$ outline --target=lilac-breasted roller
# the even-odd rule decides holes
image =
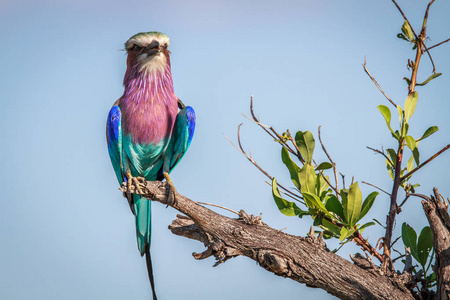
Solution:
[[[170,179],[169,174],[186,152],[191,142],[195,126],[195,112],[190,106],[185,107],[177,97],[174,92],[171,70],[169,46],[170,42],[167,35],[157,32],[144,32],[133,36],[124,44],[127,52],[127,67],[123,82],[124,86],[124,93],[114,104],[109,113],[107,121],[107,137],[108,149],[112,164],[119,183],[135,181],[135,177],[142,177],[150,181],[166,179],[171,188],[174,197],[175,189]],[[135,217],[137,242],[141,256],[146,255],[147,266],[154,299],[156,299],[152,271],[150,254],[151,234],[151,201],[130,193],[127,197],[131,209]]]

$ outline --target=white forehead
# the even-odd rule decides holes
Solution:
[[[168,36],[161,33],[151,32],[149,33],[140,33],[135,35],[128,40],[125,44],[125,48],[128,49],[136,45],[143,47],[148,45],[152,42],[156,40],[161,45],[167,44],[168,47],[170,44],[170,40]]]

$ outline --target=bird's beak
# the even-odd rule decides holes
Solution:
[[[160,43],[157,41],[152,41],[146,48],[142,50],[142,53],[147,53],[148,56],[153,56],[157,54],[162,51],[161,50]]]

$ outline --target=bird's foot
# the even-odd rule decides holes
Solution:
[[[177,202],[176,196],[177,192],[175,187],[168,173],[166,172],[163,173],[163,174],[166,181],[170,188],[166,207],[171,206]]]
[[[133,186],[134,186],[134,193],[140,195],[144,194],[144,192],[141,188],[141,185],[144,185],[144,187],[146,183],[146,179],[143,177],[134,177],[130,174],[132,173],[127,172],[126,175],[127,181],[127,185],[128,191],[131,191]]]

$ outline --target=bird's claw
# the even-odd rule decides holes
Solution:
[[[170,178],[169,174],[166,172],[164,172],[164,176],[169,187],[169,193],[167,201],[167,205],[166,208],[169,206],[173,206],[177,201],[176,196],[177,192],[175,187],[173,183]]]
[[[145,185],[146,183],[146,179],[143,177],[133,177],[130,173],[126,173],[127,181],[127,185],[128,191],[131,191],[133,186],[134,186],[134,193],[140,195],[144,194],[144,192],[141,188],[141,185]]]

